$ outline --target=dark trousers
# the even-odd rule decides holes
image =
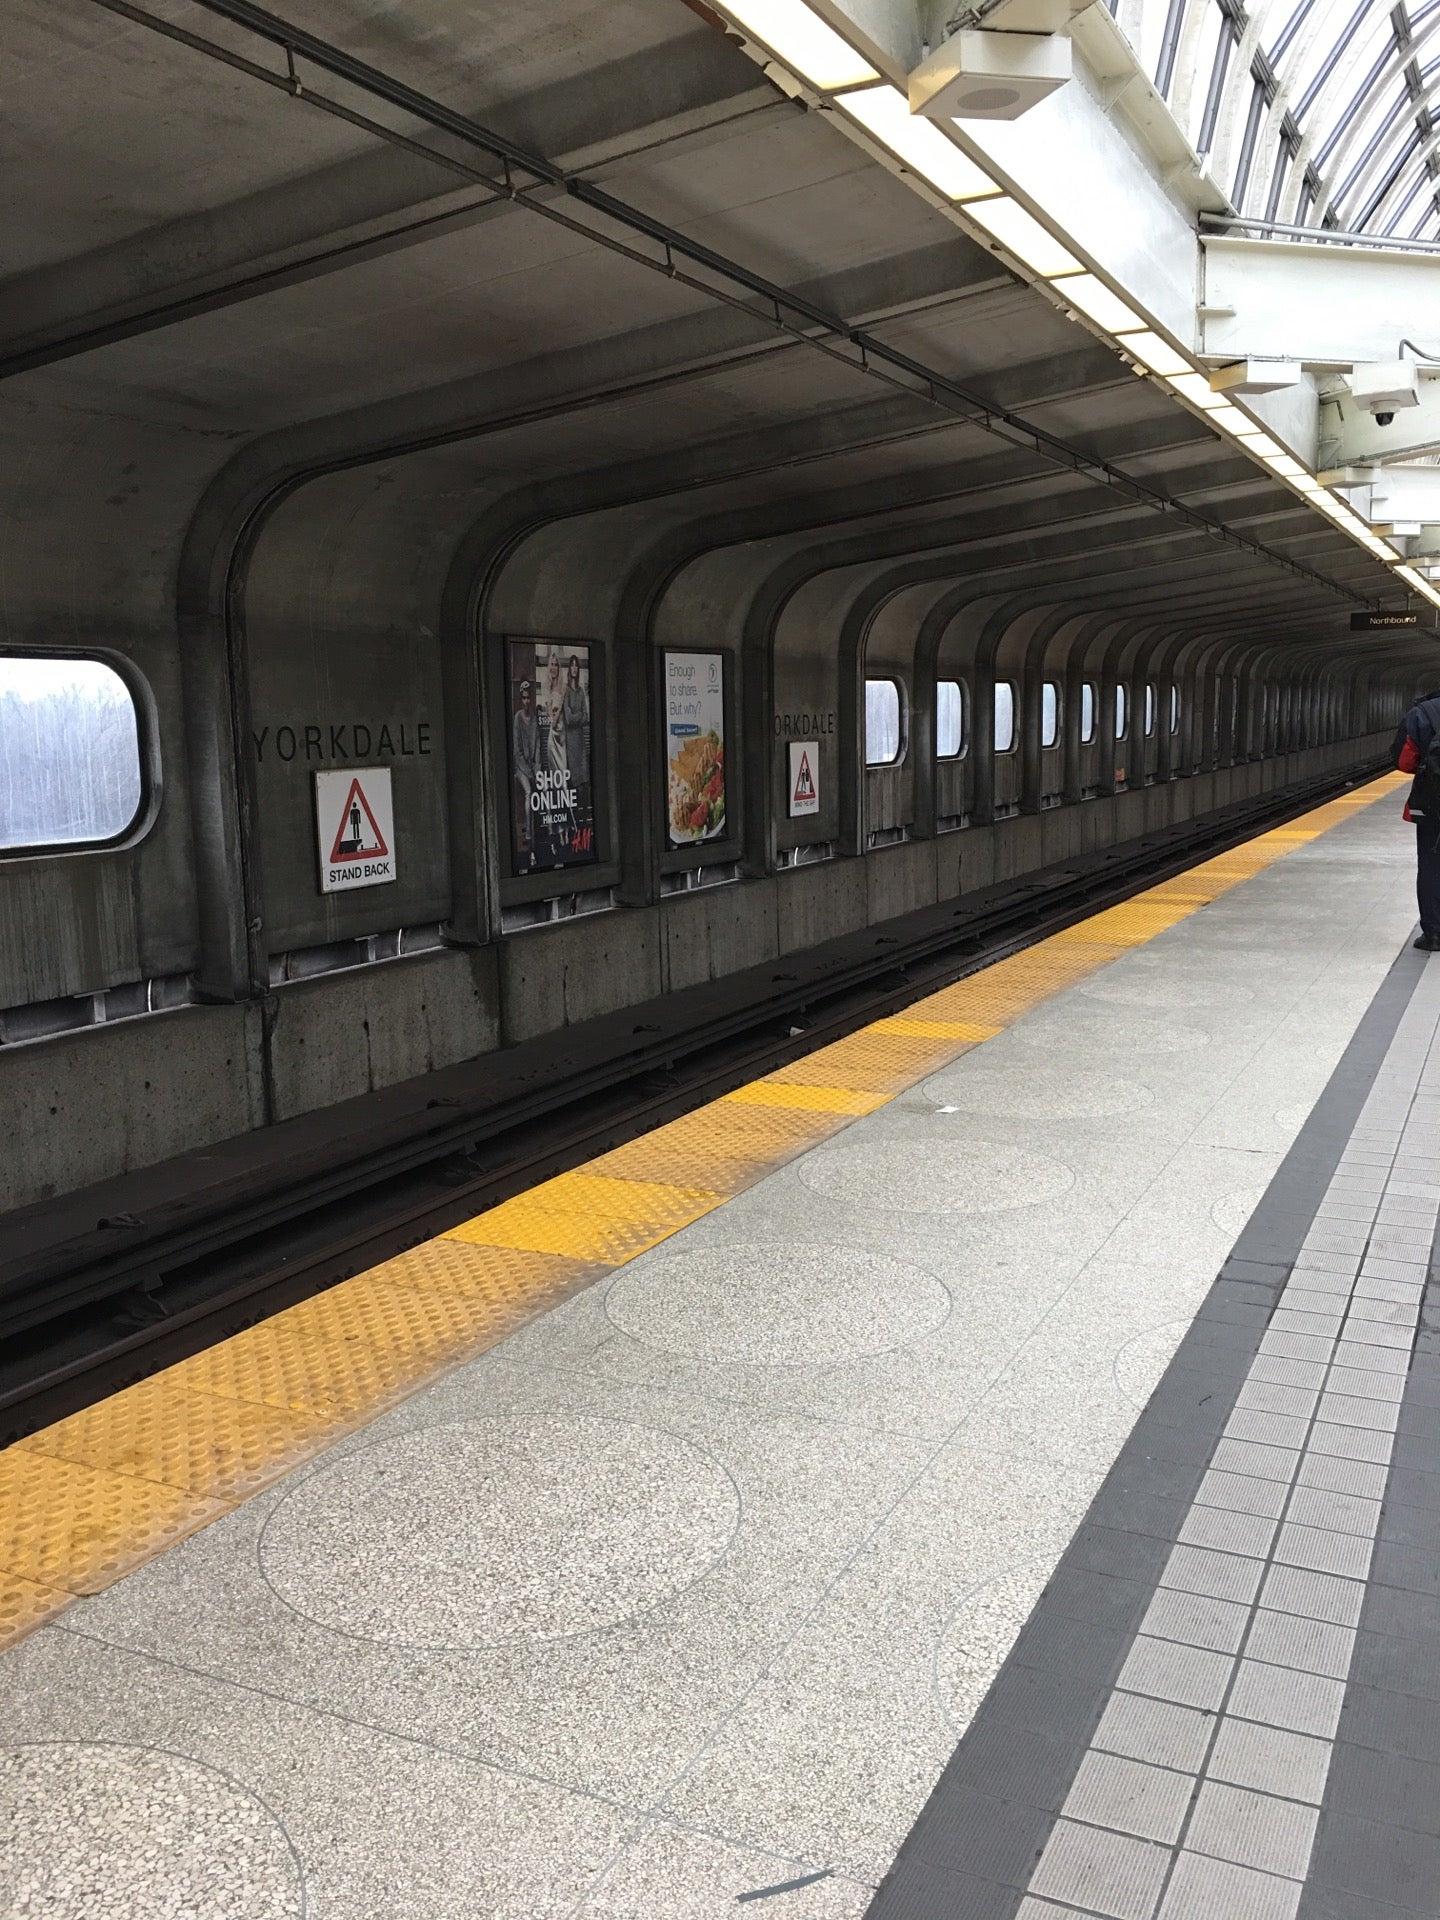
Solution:
[[[1416,820],[1417,834],[1417,895],[1422,933],[1440,939],[1440,813]]]

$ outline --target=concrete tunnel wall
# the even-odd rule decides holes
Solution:
[[[889,539],[880,559],[826,567],[802,539],[744,543],[677,559],[689,546],[682,515],[604,512],[471,552],[477,504],[493,523],[496,505],[431,457],[423,484],[404,485],[398,465],[324,476],[285,495],[254,538],[234,607],[249,737],[235,740],[237,785],[252,782],[251,839],[271,963],[420,924],[453,933],[464,903],[479,929],[474,939],[378,964],[352,964],[236,1001],[61,1033],[0,1051],[6,1093],[51,1122],[22,1143],[9,1200],[16,1203],[449,1063],[645,996],[733,971],[1378,750],[1360,670],[1339,643],[1322,655],[1084,615],[1061,603],[979,592],[985,578],[908,581],[907,571],[936,566],[930,550],[897,567]],[[604,865],[627,882],[627,905],[523,931],[504,932],[505,861],[486,731],[499,689],[493,643],[512,630],[590,641],[608,651],[612,766],[628,766],[652,816],[657,802],[653,656],[666,646],[727,649],[735,674],[733,775],[763,832],[725,844],[720,887],[665,894],[662,836],[653,821],[645,855]],[[181,871],[159,894],[169,914],[91,968],[72,946],[3,974],[7,1007],[198,964],[185,737],[207,681],[192,676],[188,700],[173,609],[168,646],[157,631],[183,533],[175,524],[133,619],[145,636],[106,633],[155,691],[164,797],[149,831],[125,853],[9,863],[0,885],[26,902],[47,886],[64,922],[99,884],[139,890],[161,854]],[[316,891],[308,772],[333,760],[331,727],[341,709],[345,760],[358,722],[390,730],[406,871],[397,888],[322,898]],[[1250,716],[1263,670],[1272,685],[1301,669],[1309,674],[1288,737],[1226,742],[1217,686],[1224,661]],[[896,678],[903,690],[910,738],[898,768],[865,769],[859,717],[866,674]],[[825,812],[815,821],[785,819],[782,719],[816,721]],[[1084,677],[1098,688],[1096,743],[1040,752],[1037,688],[1046,675],[1061,681],[1066,717]],[[966,753],[940,767],[931,755],[934,680],[960,679],[970,712]],[[1164,711],[1150,742],[1136,738],[1147,674],[1162,672],[1180,686],[1182,725],[1160,780]],[[114,601],[114,574],[97,562],[93,580],[66,568],[68,630],[85,632]],[[988,757],[983,722],[997,675],[1021,689],[1016,751]],[[1121,783],[1109,772],[1114,687],[1131,687],[1130,769]],[[463,816],[475,851],[465,904],[450,836]],[[455,632],[455,565],[463,551],[473,582],[460,600],[480,623]],[[1392,709],[1414,675],[1395,663],[1377,674]],[[626,834],[613,781],[601,800],[613,849]],[[633,618],[635,580],[657,569],[664,582]],[[1038,805],[1019,808],[1026,760],[1039,767]],[[819,846],[833,857],[783,869],[796,846]],[[568,908],[578,890],[573,874],[548,887]],[[25,638],[55,631],[37,607]],[[900,829],[903,840],[871,849],[871,835]]]
[[[1376,752],[1421,669],[1415,646],[1347,634],[1345,613],[1388,585],[1365,554],[900,179],[780,89],[689,6],[515,8],[498,43],[491,9],[416,37],[394,9],[366,2],[321,24],[368,59],[733,261],[960,384],[964,404],[943,404],[773,326],[765,310],[635,262],[647,243],[613,220],[630,254],[457,178],[449,136],[400,150],[138,25],[120,35],[77,13],[64,63],[32,60],[14,105],[17,148],[0,335],[46,352],[0,384],[0,648],[107,652],[134,673],[154,740],[151,809],[124,847],[0,860],[0,1092],[23,1117],[0,1206],[59,1192],[782,954]],[[511,872],[503,644],[512,635],[591,645],[604,724],[596,862],[561,876]],[[659,672],[664,650],[723,650],[731,684],[727,832],[700,850],[666,845]],[[394,887],[321,896],[317,882],[312,773],[382,759],[393,771],[401,860]],[[864,678],[894,678],[903,692],[909,749],[896,767],[865,765]],[[1181,688],[1180,730],[1113,741],[1113,690],[1124,684],[1137,723],[1148,682]],[[818,743],[822,812],[789,817],[786,724]],[[968,749],[942,764],[932,755],[936,680],[965,685]],[[995,678],[1021,691],[1016,750],[988,750]],[[1062,742],[1039,746],[1040,688],[1061,683]],[[12,21],[48,47],[52,0],[15,0]],[[1096,686],[1097,738],[1082,745],[1072,727],[1083,686]],[[1086,461],[1104,461],[1153,491],[1109,486]]]

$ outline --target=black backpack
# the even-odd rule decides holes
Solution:
[[[1421,715],[1428,722],[1430,737],[1428,743],[1419,754],[1419,763],[1416,770],[1414,797],[1418,800],[1422,792],[1428,801],[1433,802],[1440,798],[1440,701],[1427,701],[1416,708],[1416,721]]]

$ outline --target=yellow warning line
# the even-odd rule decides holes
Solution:
[[[1402,784],[1390,775],[1079,923],[512,1200],[0,1452],[0,1646],[32,1630],[79,1596],[102,1589],[451,1367],[486,1349],[593,1278],[634,1258],[945,1064],[998,1034],[1035,1005],[1140,945]]]

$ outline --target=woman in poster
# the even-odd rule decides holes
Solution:
[[[571,653],[562,707],[566,749],[575,784],[583,806],[587,795],[590,777],[590,708],[588,694],[582,682],[581,662],[578,653]]]
[[[534,824],[531,803],[535,789],[539,736],[532,683],[529,678],[522,678],[518,685],[516,706],[512,716],[511,761],[515,811],[515,847],[518,870],[525,873],[535,866]]]
[[[544,691],[544,707],[547,725],[547,741],[550,764],[557,773],[569,774],[565,698],[560,650],[556,647],[550,647],[546,683]]]

